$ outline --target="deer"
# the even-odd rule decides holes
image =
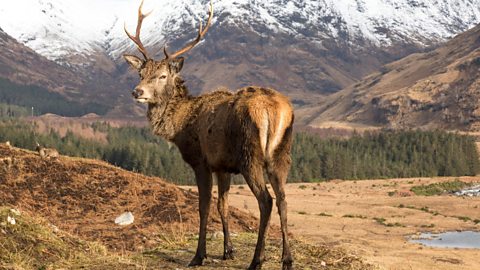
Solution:
[[[160,60],[151,59],[140,38],[142,22],[151,12],[146,14],[142,12],[143,0],[138,10],[138,19],[135,35],[129,34],[125,24],[124,29],[127,36],[136,46],[143,58],[124,53],[124,59],[139,75],[140,81],[131,94],[137,102],[147,104],[147,117],[154,134],[177,146],[184,160],[193,169],[199,196],[199,236],[195,254],[188,266],[201,266],[207,256],[206,247],[206,233],[212,195],[213,176],[217,179],[218,191],[217,208],[221,218],[223,230],[223,260],[234,259],[234,249],[231,241],[228,222],[229,218],[228,199],[232,174],[241,174],[258,201],[260,216],[257,242],[253,258],[248,269],[261,269],[264,259],[265,240],[272,210],[273,199],[269,192],[264,174],[265,172],[275,194],[276,204],[280,218],[282,238],[282,269],[293,269],[293,260],[289,245],[287,226],[287,205],[285,193],[285,187],[291,163],[291,151],[294,116],[292,105],[287,97],[273,89],[255,86],[242,87],[235,92],[219,90],[196,96],[190,94],[180,74],[185,60],[181,55],[191,50],[202,40],[210,27],[213,15],[213,5],[210,1],[209,14],[205,27],[200,20],[197,37],[179,50],[171,54],[163,47],[164,58]]]
[[[39,153],[40,157],[44,159],[55,159],[59,157],[59,153],[56,149],[50,148],[41,147],[39,143],[36,143],[37,145],[35,150]]]

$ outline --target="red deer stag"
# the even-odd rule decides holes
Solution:
[[[286,97],[272,89],[257,87],[245,87],[234,93],[227,91],[217,91],[198,96],[191,96],[179,74],[184,62],[184,57],[179,57],[197,45],[210,27],[213,14],[213,8],[211,2],[208,20],[205,27],[200,23],[197,38],[175,53],[169,55],[164,47],[165,59],[158,61],[149,58],[146,50],[140,39],[140,32],[143,19],[148,15],[141,12],[143,0],[138,12],[138,20],[135,37],[125,29],[128,36],[136,45],[144,59],[131,55],[123,55],[128,64],[138,71],[141,80],[132,93],[133,97],[139,102],[148,104],[147,116],[155,134],[177,145],[184,160],[194,169],[199,195],[199,209],[200,219],[199,238],[196,253],[189,266],[201,265],[206,257],[206,230],[212,194],[212,172],[216,175],[218,183],[218,210],[222,220],[224,236],[224,259],[232,259],[234,250],[230,238],[228,226],[228,194],[230,187],[230,173],[241,173],[258,201],[261,216],[255,253],[249,269],[260,269],[264,259],[265,237],[272,209],[272,198],[267,188],[264,176],[264,168],[276,196],[276,204],[279,211],[283,241],[283,269],[292,269],[292,258],[289,247],[287,229],[287,207],[284,188],[291,162],[290,151],[292,140],[292,127],[294,118],[291,104]]]

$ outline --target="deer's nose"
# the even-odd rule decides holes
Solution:
[[[136,88],[132,93],[133,97],[136,98],[137,98],[143,95],[144,91],[141,89]]]

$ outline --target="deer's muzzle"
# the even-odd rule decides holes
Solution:
[[[141,89],[136,89],[132,92],[132,96],[137,99],[143,95],[144,91]]]

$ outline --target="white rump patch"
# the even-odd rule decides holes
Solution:
[[[269,123],[268,113],[265,109],[262,114],[261,125],[259,128],[260,141],[262,149],[264,156],[266,153],[268,137]]]
[[[272,157],[273,153],[277,147],[280,143],[283,136],[286,128],[288,124],[287,121],[289,120],[285,117],[286,115],[285,111],[280,111],[279,114],[278,125],[273,132],[273,137],[270,141],[270,142],[268,146],[268,155]]]

